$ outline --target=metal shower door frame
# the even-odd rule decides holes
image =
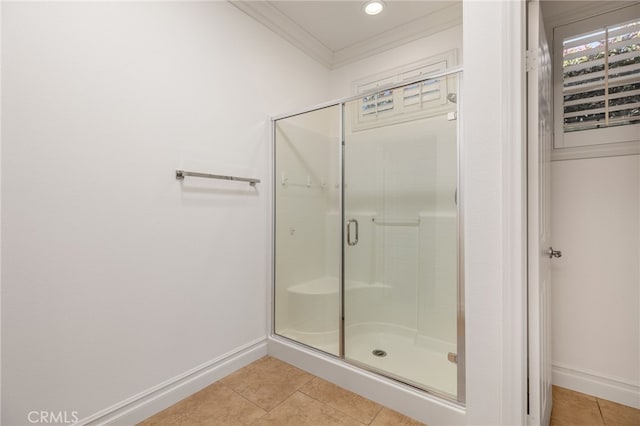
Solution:
[[[456,204],[457,214],[457,356],[457,397],[452,399],[450,395],[429,388],[425,388],[361,363],[345,359],[345,302],[345,267],[344,263],[345,253],[344,249],[346,234],[344,220],[345,216],[344,183],[345,163],[344,159],[345,141],[344,132],[345,107],[348,102],[386,90],[390,90],[417,83],[457,75],[458,112],[461,108],[462,96],[460,91],[463,67],[455,67],[441,72],[408,80],[400,84],[396,83],[379,87],[356,95],[319,104],[291,113],[274,116],[270,119],[271,151],[272,158],[271,165],[271,215],[271,267],[271,318],[270,337],[281,339],[304,347],[313,351],[339,360],[347,364],[391,379],[402,384],[426,393],[446,400],[464,406],[466,401],[466,378],[465,325],[464,302],[465,298],[464,283],[464,211],[463,204],[464,196],[462,164],[463,156],[460,118],[460,114],[457,115],[457,200]],[[276,333],[275,328],[276,243],[275,238],[276,208],[275,196],[276,192],[275,163],[276,121],[320,110],[338,105],[338,154],[339,167],[338,180],[338,210],[340,214],[340,224],[339,289],[339,348],[337,356]]]

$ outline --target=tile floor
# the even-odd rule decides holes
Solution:
[[[211,425],[293,425],[297,426],[310,425],[351,425],[358,426],[365,425],[380,426],[423,425],[418,422],[306,372],[274,358],[267,356],[243,368],[142,422],[139,426],[164,425],[186,426]]]
[[[640,410],[588,395],[576,392],[561,387],[553,386],[553,407],[550,426],[640,426]]]
[[[296,425],[364,425],[381,426],[422,425],[416,421],[274,358],[267,356],[243,368],[142,422],[140,426],[165,425],[179,426],[220,425]],[[640,410],[554,386],[553,391],[553,407],[551,426],[640,426]]]

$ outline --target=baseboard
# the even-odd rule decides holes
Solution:
[[[157,413],[235,371],[267,354],[267,345],[266,338],[262,337],[237,348],[223,355],[183,373],[112,406],[79,421],[73,426],[124,425],[133,425]]]
[[[598,374],[563,365],[552,364],[552,381],[554,385],[591,395],[625,405],[640,409],[640,386],[636,383],[631,383],[621,379],[608,377]]]
[[[277,336],[271,336],[268,340],[269,355],[284,361],[344,388],[420,421],[430,424],[447,425],[457,425],[466,424],[465,411],[463,407],[455,403],[447,401],[419,391],[411,387],[372,373],[349,364],[326,354],[295,344]]]

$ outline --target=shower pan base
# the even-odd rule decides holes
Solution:
[[[440,394],[432,394],[372,371],[367,367],[362,368],[358,365],[289,340],[278,335],[271,335],[268,340],[268,351],[269,355],[284,361],[344,388],[427,424],[457,425],[466,423],[464,406],[450,399],[442,399]],[[419,365],[427,366],[429,361],[422,360]]]
[[[364,323],[346,327],[345,332],[348,339],[345,345],[345,358],[348,362],[365,365],[374,370],[394,378],[412,378],[410,384],[422,388],[433,388],[453,399],[457,393],[457,366],[448,359],[449,354],[456,351],[456,345],[419,335],[415,330],[390,324],[372,323]],[[285,337],[334,355],[338,353],[338,331],[327,333],[303,333],[292,330],[288,330],[279,334]],[[387,356],[376,356],[372,351],[383,350]]]

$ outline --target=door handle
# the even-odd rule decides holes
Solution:
[[[555,250],[551,247],[549,247],[549,249],[547,253],[550,259],[555,258],[553,257],[558,258],[562,257],[562,252],[557,250]]]
[[[358,221],[354,219],[349,219],[347,223],[347,244],[350,246],[355,246],[358,242]],[[351,224],[354,223],[355,225],[355,239],[353,242],[351,239]]]

